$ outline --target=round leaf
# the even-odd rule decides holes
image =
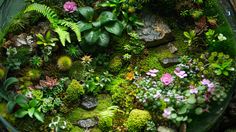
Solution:
[[[195,104],[196,102],[195,96],[193,95],[189,97],[187,101],[189,104]]]
[[[99,35],[98,44],[103,47],[107,47],[109,43],[110,39],[110,37],[108,33],[107,32],[103,32]]]
[[[195,109],[195,113],[198,115],[202,114],[203,113],[203,109],[199,107]]]
[[[98,39],[100,34],[99,35],[99,31],[91,31],[85,34],[85,39],[87,43],[92,44],[96,43]]]
[[[17,111],[16,110],[15,117],[20,118],[24,117],[27,113],[28,115],[28,111],[26,111],[22,109],[21,109]]]
[[[92,20],[94,13],[94,9],[91,7],[82,7],[78,8],[79,13],[87,20]]]
[[[101,13],[97,20],[98,21],[99,21],[102,23],[100,24],[104,24],[111,21],[115,21],[116,20],[116,16],[111,12],[107,11],[105,11]]]
[[[106,26],[105,27],[106,30],[111,33],[115,35],[121,35],[123,31],[123,26],[121,22],[116,22],[111,24],[110,24]]]
[[[86,23],[82,21],[80,21],[77,23],[79,27],[81,32],[92,29],[92,24],[90,23]]]

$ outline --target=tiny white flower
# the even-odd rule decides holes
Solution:
[[[221,41],[227,40],[227,39],[224,35],[220,33],[218,36],[218,40]]]

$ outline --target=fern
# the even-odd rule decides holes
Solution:
[[[75,23],[63,20],[60,20],[59,23],[60,24],[63,26],[69,27],[70,29],[74,31],[76,35],[78,40],[81,41],[81,33],[78,25],[76,24],[78,23]]]
[[[62,27],[58,26],[58,27],[53,30],[58,34],[58,35],[61,42],[63,46],[65,46],[65,42],[68,41],[70,44],[71,42],[69,31],[68,33],[64,28],[65,27]]]
[[[61,42],[64,47],[66,42],[66,41],[70,43],[71,43],[70,34],[67,30],[67,27],[74,31],[77,37],[77,39],[80,43],[81,39],[81,34],[79,26],[78,27],[77,23],[72,22],[61,19],[59,19],[56,13],[49,7],[45,5],[36,3],[33,3],[26,8],[25,12],[35,11],[42,14],[45,17],[49,20],[52,25],[53,30],[57,33]]]
[[[52,23],[54,22],[54,20],[58,19],[58,17],[56,13],[49,7],[45,5],[36,3],[34,3],[30,5],[25,9],[25,11],[23,12],[27,13],[25,12],[35,11],[40,13],[45,17]]]

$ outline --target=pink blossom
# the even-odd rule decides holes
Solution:
[[[211,84],[208,84],[208,92],[213,93],[215,90],[215,85],[213,83],[209,83]]]
[[[211,83],[210,80],[206,79],[204,79],[201,81],[202,85],[207,85]]]
[[[172,78],[171,74],[167,73],[165,74],[160,78],[161,82],[165,83],[163,84],[167,86],[168,85],[173,82],[173,76]]]
[[[185,71],[180,71],[182,70],[178,67],[177,67],[174,72],[178,77],[182,78],[187,77],[187,75]]]
[[[152,77],[156,77],[156,73],[160,71],[159,70],[153,69],[151,70],[149,70],[146,74]]]
[[[162,95],[158,92],[156,92],[156,95],[155,93],[154,98],[160,98],[161,96]]]
[[[171,113],[171,109],[170,108],[166,108],[165,110],[164,108],[164,113],[161,115],[166,118],[170,118]]]
[[[188,86],[190,87],[190,93],[193,94],[197,94],[198,93],[198,89],[192,85]]]
[[[67,1],[64,5],[65,6],[63,6],[65,11],[71,13],[72,13],[77,10],[77,4],[75,2],[71,1]]]

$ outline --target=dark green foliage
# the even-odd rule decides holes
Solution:
[[[73,62],[72,66],[69,71],[69,77],[72,79],[80,80],[84,78],[84,74],[83,73],[85,72],[85,68],[83,64],[79,61],[74,61],[76,62]]]
[[[33,56],[30,60],[30,65],[36,68],[38,68],[42,66],[43,62],[42,58],[38,56]]]
[[[93,8],[91,7],[80,7],[82,8],[78,8],[78,12],[86,19],[78,22],[79,26],[84,37],[85,42],[92,45],[93,44],[98,44],[98,45],[103,47],[107,47],[110,41],[110,34],[117,35],[117,36],[121,35],[123,30],[123,26],[122,24],[112,12],[107,11],[103,11],[96,20],[94,20],[95,12]]]
[[[78,45],[69,45],[66,50],[66,52],[70,57],[75,58],[80,57],[78,56],[82,55],[82,51],[80,50]]]

